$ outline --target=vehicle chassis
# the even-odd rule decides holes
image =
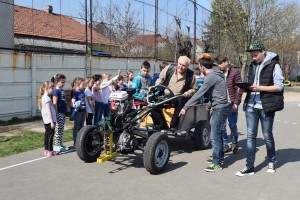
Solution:
[[[111,117],[103,119],[99,122],[99,127],[90,125],[84,126],[79,132],[76,139],[76,150],[80,159],[86,162],[97,162],[101,163],[114,157],[119,153],[124,154],[128,154],[133,153],[137,150],[143,150],[143,161],[145,169],[152,174],[158,174],[166,168],[170,156],[171,150],[169,146],[169,136],[182,137],[193,140],[195,148],[198,150],[210,148],[210,134],[209,111],[205,109],[205,105],[202,103],[197,104],[188,109],[185,115],[180,117],[175,129],[161,129],[153,128],[149,126],[141,127],[140,123],[151,113],[152,109],[164,107],[170,107],[170,102],[179,96],[170,95],[173,97],[163,95],[158,102],[149,101],[151,94],[147,94],[147,105],[139,109],[132,109],[132,104],[128,104],[124,112],[118,113],[112,112]],[[132,91],[127,91],[129,95],[128,102],[133,102]],[[162,86],[166,89],[170,91],[168,87]]]

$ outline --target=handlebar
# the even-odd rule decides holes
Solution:
[[[170,89],[169,87],[162,85],[159,85],[155,86],[156,88],[159,87],[164,87],[162,88],[167,89],[170,93],[172,97],[167,99],[168,100],[161,101],[163,102],[156,103],[150,102],[149,98],[155,95],[154,94],[154,91],[152,95],[150,95],[151,91],[148,91],[147,94],[147,98],[146,98],[148,106],[158,106],[168,102],[179,97],[184,96],[183,94],[178,95],[174,96],[174,94]]]
[[[170,98],[161,102],[157,103],[152,103],[148,101],[148,95],[147,98],[147,102],[149,106],[158,106],[168,102],[179,97],[185,96],[182,94],[179,95],[177,95]]]

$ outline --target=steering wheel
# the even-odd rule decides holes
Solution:
[[[169,87],[162,85],[156,85],[158,86],[154,86],[150,92],[154,95],[151,96],[155,98],[155,101],[161,101],[165,100],[174,96],[174,94]]]

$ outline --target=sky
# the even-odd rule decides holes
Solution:
[[[170,27],[173,29],[177,28],[174,16],[177,16],[181,18],[181,27],[183,32],[188,33],[188,29],[187,26],[190,27],[190,32],[192,36],[193,32],[193,27],[194,11],[193,0],[158,0],[159,13],[158,16],[158,24],[159,30],[165,30],[165,27]],[[46,5],[53,5],[53,13],[59,13],[70,16],[74,18],[80,18],[80,13],[82,13],[82,6],[85,2],[85,0],[14,0],[15,4],[28,7],[32,7],[41,10],[45,10]],[[155,4],[155,0],[97,0],[100,2],[101,6],[106,7],[113,3],[120,5],[120,8],[125,8],[127,1],[131,2],[132,8],[137,11],[140,22],[141,28],[154,32],[155,28],[154,20],[155,12],[153,5]],[[208,19],[209,13],[210,12],[206,10],[211,10],[211,0],[196,0],[198,4],[204,7],[204,9],[198,6],[197,13],[197,31],[198,37],[201,33],[203,28],[204,21]],[[94,5],[96,0],[93,0]]]

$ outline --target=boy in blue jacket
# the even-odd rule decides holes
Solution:
[[[152,79],[149,73],[151,67],[149,62],[148,61],[144,61],[141,66],[140,71],[134,79],[133,78],[132,84],[132,88],[135,88],[136,91],[134,95],[132,96],[136,99],[140,101],[146,101],[146,97],[148,89],[148,87],[150,87],[152,83]]]

